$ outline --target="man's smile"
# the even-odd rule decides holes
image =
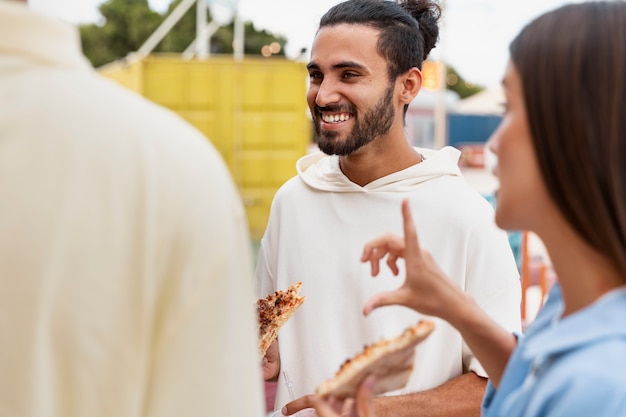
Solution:
[[[346,121],[354,117],[355,116],[351,113],[334,113],[336,114],[321,113],[321,117],[324,122],[327,123],[331,123],[329,124],[336,123]]]

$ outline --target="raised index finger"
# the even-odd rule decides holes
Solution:
[[[409,200],[405,198],[402,202],[402,211],[404,232],[406,252],[411,253],[419,253],[420,249],[418,238],[414,223],[412,217]]]

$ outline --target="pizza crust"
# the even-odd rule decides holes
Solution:
[[[316,395],[327,396],[331,395],[340,399],[354,397],[362,381],[371,374],[375,377],[375,384],[373,390],[374,395],[380,394],[402,388],[406,385],[413,370],[416,346],[428,337],[435,327],[433,322],[428,320],[423,320],[407,329],[400,335],[394,338],[382,340],[366,347],[357,355],[343,363],[333,378],[325,381],[318,385],[316,389]]]
[[[261,360],[265,355],[271,343],[277,338],[280,329],[293,315],[298,308],[303,304],[305,297],[298,295],[302,282],[295,282],[285,291],[280,290],[257,301],[257,309],[259,325],[259,353]]]

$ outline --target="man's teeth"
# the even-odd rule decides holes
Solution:
[[[351,118],[351,115],[348,113],[343,113],[339,114],[330,115],[326,114],[322,114],[322,120],[327,123],[334,123],[341,122],[347,120]]]

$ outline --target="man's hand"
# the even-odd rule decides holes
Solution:
[[[317,413],[318,417],[377,417],[374,411],[373,398],[374,377],[368,377],[363,382],[357,391],[356,400],[351,398],[342,401],[331,397],[327,398],[323,398],[316,396],[311,396],[310,400]]]
[[[318,397],[317,395],[306,395],[288,403],[283,408],[281,413],[285,416],[299,416],[303,414],[306,416],[329,417],[362,417],[360,416],[351,414],[351,407],[353,403],[353,399],[339,400],[333,397],[325,398]],[[318,412],[321,408],[322,413]],[[299,413],[305,410],[304,413]]]
[[[288,416],[292,415],[300,411],[307,409],[312,409],[313,407],[314,395],[306,395],[296,399],[288,403],[283,407],[282,412],[283,415]]]
[[[280,358],[278,346],[278,341],[274,340],[267,350],[262,362],[263,377],[265,381],[277,382],[281,364],[280,362]]]

